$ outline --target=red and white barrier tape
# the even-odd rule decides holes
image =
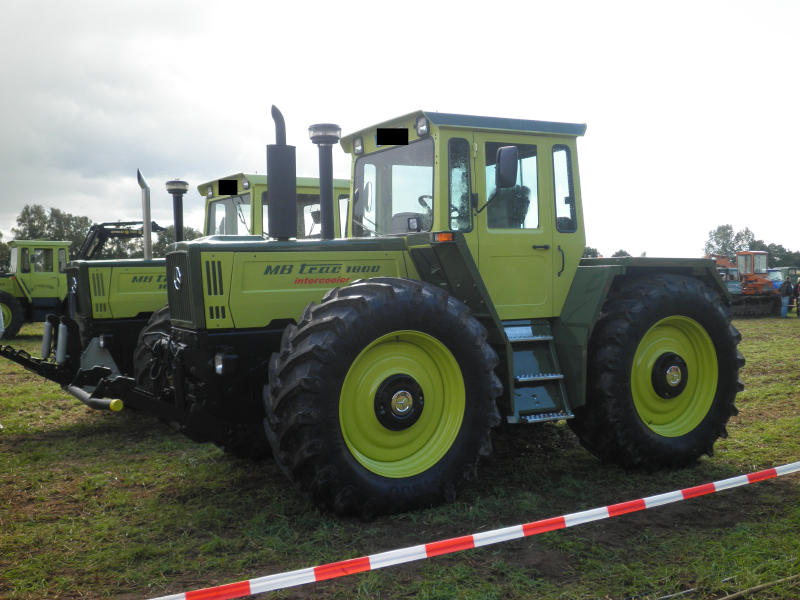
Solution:
[[[800,471],[800,460],[786,465],[684,489],[639,499],[495,530],[463,536],[318,566],[262,577],[240,582],[160,597],[152,600],[227,600],[335,578],[498,543],[626,514],[757,482]]]

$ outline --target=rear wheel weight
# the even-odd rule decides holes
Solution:
[[[594,329],[590,342],[586,404],[575,409],[575,418],[568,423],[588,450],[603,460],[626,466],[651,468],[684,466],[695,461],[704,453],[711,455],[715,441],[726,434],[725,424],[736,413],[735,396],[742,389],[737,372],[745,362],[736,349],[741,335],[730,325],[730,317],[721,295],[700,280],[677,274],[660,274],[628,279],[617,283],[603,306],[603,316]]]
[[[452,500],[458,481],[473,474],[479,457],[490,452],[490,429],[500,423],[495,401],[502,388],[493,371],[499,359],[486,342],[486,332],[464,305],[435,286],[417,281],[393,278],[373,278],[330,291],[319,305],[308,305],[296,327],[287,328],[279,351],[270,360],[269,389],[265,390],[266,430],[276,460],[283,471],[312,495],[315,502],[340,514],[359,513],[364,516],[396,512]]]

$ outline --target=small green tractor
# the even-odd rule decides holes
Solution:
[[[10,272],[0,274],[0,338],[14,338],[24,322],[44,321],[46,314],[53,312],[62,312],[67,292],[65,271],[68,260],[69,241],[26,240],[13,240],[8,243],[11,250],[10,259]]]
[[[630,467],[681,467],[709,453],[734,413],[743,358],[736,348],[741,337],[729,320],[729,296],[710,259],[581,259],[585,241],[576,141],[585,125],[417,111],[341,138],[341,147],[352,156],[351,190],[346,215],[346,239],[337,238],[330,149],[340,138],[336,125],[311,126],[312,140],[320,146],[320,237],[298,240],[294,147],[286,145],[283,118],[273,107],[278,142],[267,147],[268,237],[219,235],[178,243],[165,259],[169,314],[156,312],[139,337],[133,377],[115,376],[97,368],[81,373],[91,399],[120,398],[128,406],[145,409],[175,423],[194,440],[215,442],[238,455],[262,456],[271,451],[281,470],[319,505],[341,514],[373,515],[407,510],[454,499],[460,480],[474,476],[479,458],[490,453],[494,426],[566,420],[586,448],[602,460]]]

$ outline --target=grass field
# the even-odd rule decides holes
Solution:
[[[717,443],[715,456],[684,470],[653,473],[631,472],[601,464],[582,449],[564,423],[522,426],[496,432],[494,457],[482,463],[478,480],[464,487],[455,504],[366,522],[321,513],[289,485],[272,461],[257,463],[234,459],[211,445],[195,445],[155,419],[127,411],[117,414],[89,410],[59,389],[3,359],[0,364],[0,518],[0,598],[146,598],[291,570],[544,518],[685,487],[800,460],[800,318],[737,320],[744,337],[740,347],[748,362],[741,375],[746,387],[736,400],[741,413],[728,424],[729,438]],[[800,475],[796,474],[638,513],[498,545],[269,594],[264,598],[411,598],[431,599],[571,598],[656,599],[694,588],[680,598],[717,598],[800,573]],[[750,594],[746,598],[794,599],[800,597],[800,581],[796,580]],[[36,354],[42,326],[26,326],[14,344]]]

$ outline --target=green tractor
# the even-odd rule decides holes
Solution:
[[[339,138],[335,126],[311,127],[312,140],[320,145],[322,192],[321,239],[297,240],[293,146],[286,146],[282,116],[274,108],[279,143],[268,146],[269,240],[217,236],[178,244],[166,258],[171,327],[145,328],[142,368],[160,378],[147,389],[118,389],[128,402],[165,406],[195,440],[212,439],[238,454],[262,453],[261,420],[274,457],[281,469],[320,505],[341,513],[379,514],[400,511],[453,499],[459,480],[473,475],[479,458],[491,452],[491,430],[502,422],[524,424],[567,419],[585,447],[601,459],[632,467],[680,467],[710,453],[735,408],[742,358],[728,312],[729,297],[710,260],[628,258],[581,260],[585,243],[576,143],[585,125],[417,112],[345,136],[340,145],[353,156],[351,201],[347,213],[347,239],[334,239],[329,151]]]
[[[298,239],[294,148],[286,145],[283,118],[273,107],[278,142],[267,147],[268,237],[220,235],[178,243],[165,259],[170,321],[152,319],[140,336],[134,378],[87,372],[82,383],[93,387],[92,398],[117,398],[177,423],[192,439],[213,441],[239,455],[263,456],[267,443],[280,468],[319,505],[341,514],[371,515],[401,511],[452,500],[462,479],[474,476],[479,458],[492,452],[491,433],[495,426],[566,420],[587,449],[601,459],[630,467],[681,467],[711,452],[735,409],[742,358],[728,312],[729,296],[709,259],[580,259],[585,242],[576,142],[585,125],[418,111],[344,137],[340,144],[352,157],[352,182],[345,239],[336,239],[330,152],[340,135],[335,125],[311,126],[311,137],[320,146],[320,238]]]
[[[28,320],[46,321],[40,359],[8,346],[0,346],[0,354],[61,385],[70,393],[94,408],[122,409],[122,403],[113,399],[92,396],[95,386],[85,381],[132,374],[140,332],[152,317],[168,325],[165,259],[152,257],[150,234],[164,229],[150,221],[149,196],[150,189],[141,173],[137,173],[142,195],[144,221],[101,223],[92,226],[77,253],[78,259],[67,263],[69,242],[11,242],[13,266],[18,255],[23,266],[9,277],[0,277],[0,286],[7,282],[28,293],[39,293],[58,284],[59,298],[37,299],[40,305]],[[261,235],[266,177],[241,173],[202,184],[198,189],[206,198],[204,234]],[[318,179],[297,178],[297,203],[306,219],[298,224],[298,237],[313,236],[314,218],[318,221],[319,193]],[[143,238],[145,259],[97,259],[108,239],[127,239]],[[167,181],[167,191],[172,194],[175,213],[176,239],[182,239],[182,197],[189,188],[185,181]],[[23,321],[16,318],[17,306],[0,292],[0,302],[9,337],[16,333]],[[336,180],[337,194],[349,194],[349,181]],[[56,266],[53,260],[54,251],[59,259]],[[229,226],[223,224],[227,214]],[[240,226],[246,220],[246,229]]]
[[[15,337],[22,325],[27,322],[44,321],[47,313],[63,311],[67,291],[65,271],[69,256],[70,241],[24,240],[13,240],[8,243],[11,250],[10,261],[10,272],[0,274],[0,338],[9,339]]]

